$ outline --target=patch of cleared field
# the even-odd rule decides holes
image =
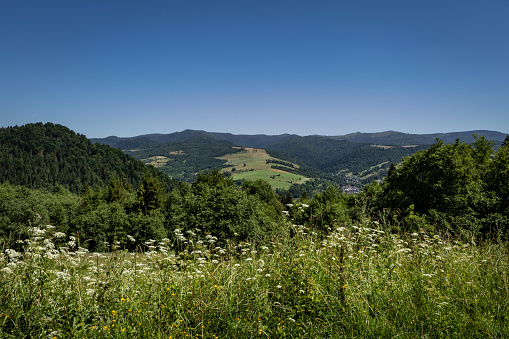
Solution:
[[[146,164],[152,165],[155,167],[163,167],[167,162],[171,160],[170,158],[163,156],[154,156],[146,159],[142,159],[142,163],[143,162]]]
[[[222,172],[230,172],[234,180],[249,180],[254,181],[258,179],[262,179],[268,181],[273,188],[278,188],[289,189],[293,183],[303,183],[311,179],[300,175],[291,173],[278,169],[271,168],[271,163],[265,162],[269,159],[276,159],[271,157],[270,157],[264,149],[244,148],[243,151],[227,155],[219,158],[227,161],[226,165],[230,167],[222,169]],[[284,166],[279,164],[273,164],[275,165]]]
[[[264,170],[270,168],[269,164],[266,163],[267,160],[271,158],[264,149],[244,148],[244,150],[233,154],[229,154],[219,158],[227,161],[226,165],[231,167],[223,169],[223,172],[228,172],[232,170],[232,168],[236,168],[236,170],[244,171],[255,170]]]

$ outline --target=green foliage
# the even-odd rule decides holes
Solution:
[[[323,177],[334,179],[330,174],[347,170],[351,172],[358,173],[385,162],[389,162],[397,163],[405,156],[415,153],[416,151],[425,149],[429,146],[405,147],[398,147],[396,146],[386,149],[375,147],[369,144],[363,144],[351,142],[343,140],[335,140],[327,137],[309,136],[288,141],[271,146],[270,150],[267,150],[270,155],[288,161],[297,163],[303,167],[300,171],[304,171],[308,168],[312,168],[321,172]],[[314,175],[305,173],[308,177],[318,177]],[[383,176],[384,172],[379,176]]]
[[[163,205],[166,192],[164,188],[160,182],[149,174],[146,174],[142,179],[136,193],[135,209],[141,214],[146,215],[151,211],[155,210],[159,208]]]
[[[265,240],[278,230],[274,219],[278,206],[267,206],[267,203],[262,202],[259,197],[266,200],[273,201],[273,197],[266,192],[267,187],[261,184],[249,185],[243,189],[235,185],[231,178],[226,178],[216,170],[209,172],[202,172],[197,175],[195,182],[191,185],[185,185],[179,190],[173,191],[169,196],[166,209],[167,221],[167,228],[172,231],[177,229],[188,231],[199,229],[207,234],[214,233],[223,243],[228,239],[234,239],[260,241]],[[250,189],[255,195],[247,194]]]
[[[310,204],[310,209],[309,211],[311,223],[316,228],[324,230],[331,228],[337,225],[342,225],[348,221],[348,215],[345,202],[346,196],[342,193],[340,189],[332,185],[327,188],[325,192],[315,195]]]
[[[67,232],[71,223],[75,220],[76,214],[79,212],[80,198],[63,188],[57,187],[51,192],[40,190],[31,190],[22,186],[13,186],[7,183],[4,183],[0,185],[0,248],[4,246],[16,247],[15,241],[23,239],[27,236],[27,230],[28,226],[38,223],[49,224],[53,224],[62,232]]]
[[[405,229],[412,231],[421,226],[434,225],[458,233],[468,232],[472,235],[491,233],[503,234],[507,232],[508,226],[505,218],[500,218],[506,211],[506,202],[508,182],[508,172],[507,147],[501,147],[493,157],[493,143],[482,137],[476,139],[471,145],[458,140],[454,143],[445,145],[439,139],[431,148],[416,153],[412,156],[404,159],[397,167],[391,167],[383,185],[383,193],[376,197],[376,193],[369,195],[377,201],[376,206],[377,211],[387,208],[399,214],[398,218],[406,223]]]
[[[31,188],[52,188],[60,185],[77,194],[87,187],[105,187],[111,178],[122,177],[125,183],[136,187],[145,173],[150,173],[161,181],[170,189],[177,185],[169,177],[156,169],[145,165],[117,149],[104,145],[91,143],[84,135],[78,134],[61,125],[49,123],[38,123],[0,129],[0,182],[9,182],[14,185],[21,185]]]
[[[262,203],[264,212],[269,216],[271,220],[281,222],[283,217],[282,210],[283,212],[283,206],[278,196],[267,181],[259,179],[255,181],[249,181],[247,180],[242,183],[242,189],[247,192],[249,196],[255,197]]]

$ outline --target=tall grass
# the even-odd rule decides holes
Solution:
[[[216,237],[196,231],[183,234],[177,230],[173,242],[167,239],[140,244],[135,254],[119,249],[120,244],[110,244],[110,253],[87,253],[74,238],[66,238],[51,226],[32,227],[32,237],[23,242],[24,251],[5,250],[0,259],[0,338],[287,338],[396,337],[407,338],[432,337],[509,338],[509,258],[506,244],[486,244],[466,243],[422,232],[402,236],[383,232],[377,223],[361,227],[341,227],[322,233],[293,224],[290,234],[282,234],[263,246],[231,242],[218,246]]]

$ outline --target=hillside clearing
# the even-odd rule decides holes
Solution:
[[[228,161],[225,165],[230,167],[222,169],[221,172],[231,174],[234,180],[249,180],[254,181],[260,179],[268,181],[273,189],[289,189],[292,184],[301,184],[311,179],[301,175],[292,173],[276,168],[272,168],[272,165],[277,165],[281,167],[287,167],[283,165],[267,163],[268,160],[272,160],[281,161],[272,157],[263,149],[249,148],[244,148],[244,150],[234,154],[230,154],[217,158]],[[296,167],[299,165],[292,164]],[[288,169],[291,170],[289,166]]]

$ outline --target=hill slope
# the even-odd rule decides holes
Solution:
[[[144,174],[149,173],[156,177],[169,188],[173,187],[177,184],[166,175],[155,168],[144,164],[119,150],[106,145],[94,144],[83,135],[77,133],[61,125],[49,123],[38,123],[0,129],[0,182],[9,182],[14,185],[22,185],[31,188],[41,188],[61,185],[73,192],[78,193],[86,186],[93,187],[105,186],[112,177],[118,177],[123,174],[131,185],[137,186]]]
[[[427,148],[428,145],[409,147],[375,147],[369,144],[354,143],[346,140],[335,140],[327,137],[309,136],[275,145],[269,150],[269,154],[290,161],[297,158],[299,164],[315,168],[326,173],[351,172],[356,174],[378,165],[385,164],[387,168],[391,163],[399,163],[404,156],[410,155],[419,150]]]
[[[126,153],[145,163],[151,164],[158,168],[165,173],[178,180],[190,182],[194,181],[195,174],[200,171],[218,169],[225,167],[226,160],[218,158],[225,155],[238,152],[240,149],[234,148],[235,144],[227,141],[217,140],[210,137],[206,134],[193,134],[186,140],[158,144],[137,149],[123,149]]]
[[[329,137],[338,140],[345,140],[360,143],[365,143],[383,145],[395,145],[399,146],[412,145],[430,145],[434,143],[437,138],[442,140],[446,143],[453,143],[458,138],[466,143],[470,143],[474,141],[473,135],[482,136],[489,140],[493,140],[496,144],[500,144],[504,141],[506,134],[494,131],[478,130],[473,131],[426,134],[408,134],[394,131],[390,131],[375,133],[355,133],[339,136]]]

